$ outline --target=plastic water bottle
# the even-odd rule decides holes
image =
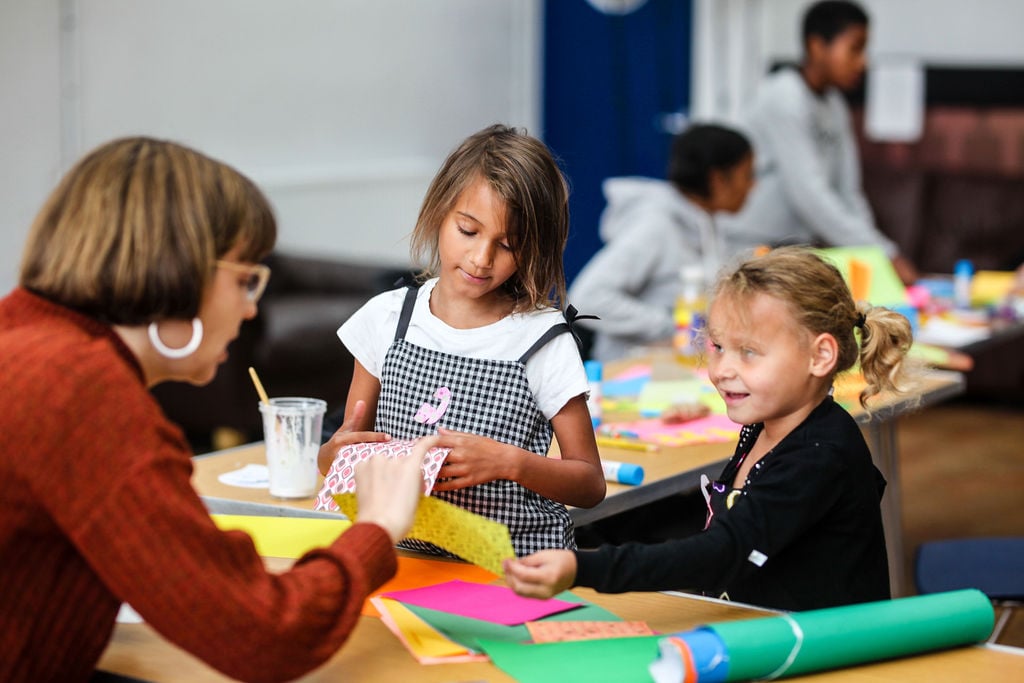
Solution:
[[[953,272],[954,306],[959,309],[969,309],[971,306],[971,286],[974,270],[972,262],[967,259],[960,259],[955,264]]]
[[[601,424],[602,417],[601,403],[602,397],[601,386],[603,371],[601,362],[594,360],[588,360],[584,362],[584,366],[589,388],[587,404],[591,417],[594,429]]]
[[[677,360],[685,365],[694,366],[699,365],[700,351],[697,336],[705,324],[706,314],[705,284],[703,267],[699,265],[686,265],[680,269],[681,290],[676,302],[675,313],[676,330],[674,344]]]

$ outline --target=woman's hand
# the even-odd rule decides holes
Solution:
[[[571,587],[575,579],[577,569],[576,556],[571,550],[543,550],[522,558],[506,560],[503,565],[506,583],[516,594],[526,597],[547,599]]]
[[[355,470],[356,492],[358,508],[358,521],[374,523],[384,528],[395,544],[402,539],[411,527],[416,510],[423,493],[422,463],[428,450],[437,445],[437,437],[423,437],[416,442],[409,456],[403,458],[373,457],[356,465]]]
[[[356,425],[360,424],[366,412],[366,405],[364,401],[360,400],[346,413],[344,422],[328,441],[321,446],[318,453],[318,467],[321,473],[326,475],[339,451],[343,446],[356,443],[389,441],[391,437],[385,433],[372,431],[354,431]]]
[[[441,467],[433,491],[451,491],[499,479],[515,479],[513,472],[517,449],[489,438],[462,432],[439,428],[437,447],[451,449]],[[502,453],[502,449],[507,449],[508,453]]]

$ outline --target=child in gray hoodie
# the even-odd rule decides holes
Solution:
[[[575,278],[568,299],[580,310],[601,319],[580,321],[597,332],[591,356],[605,362],[627,355],[633,347],[672,339],[675,329],[673,310],[681,289],[681,269],[685,266],[697,266],[709,282],[727,257],[721,235],[717,232],[712,214],[719,211],[734,212],[741,208],[753,183],[753,156],[750,142],[742,134],[715,124],[694,124],[673,139],[667,180],[637,177],[609,178],[602,187],[608,204],[601,217],[599,230],[605,245]]]

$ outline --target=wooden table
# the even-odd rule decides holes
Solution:
[[[944,371],[928,372],[915,392],[901,396],[880,396],[871,405],[870,415],[857,406],[850,411],[861,425],[876,463],[888,483],[881,505],[889,559],[891,588],[895,597],[907,595],[904,578],[901,500],[896,419],[901,415],[947,399],[963,392],[964,382],[962,374]],[[735,442],[662,448],[650,453],[601,446],[601,458],[638,464],[644,468],[645,476],[642,486],[628,486],[609,483],[607,499],[591,509],[571,508],[570,513],[576,525],[580,526],[678,494],[696,490],[702,474],[715,478],[735,448]],[[333,514],[312,511],[313,499],[284,500],[271,497],[266,489],[248,489],[225,485],[218,480],[219,475],[255,463],[265,463],[265,451],[261,442],[196,457],[193,484],[213,513],[295,516],[321,516]],[[656,378],[675,372],[671,365],[655,362],[653,371]]]
[[[325,665],[300,680],[307,681],[401,681],[434,682],[477,681],[504,682],[514,680],[490,663],[420,665],[378,618],[364,616],[348,641]],[[995,646],[980,645],[805,677],[801,681],[884,683],[888,681],[957,682],[969,680],[1024,680],[1024,650]],[[119,624],[99,664],[102,670],[151,681],[200,683],[230,680],[164,639],[145,624]],[[575,589],[575,593],[627,620],[645,621],[655,631],[665,633],[690,629],[706,623],[764,616],[770,612],[742,605],[680,594],[638,593],[603,595],[588,589]],[[284,569],[289,564],[281,560],[267,560],[273,569]]]

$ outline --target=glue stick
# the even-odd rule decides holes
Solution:
[[[955,264],[953,273],[954,295],[954,304],[956,308],[963,309],[969,309],[971,306],[971,287],[974,270],[972,262],[967,259],[960,259]]]
[[[632,485],[638,485],[642,483],[644,475],[644,469],[639,465],[608,460],[602,460],[602,466],[606,480],[617,483]]]

